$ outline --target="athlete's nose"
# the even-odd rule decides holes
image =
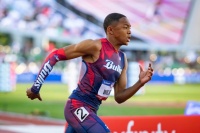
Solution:
[[[131,29],[129,29],[128,32],[128,34],[131,34]]]

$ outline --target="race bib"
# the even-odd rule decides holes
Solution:
[[[109,81],[107,80],[103,80],[98,92],[98,95],[106,99],[110,94],[112,89],[114,85],[114,82]]]
[[[85,120],[85,119],[89,114],[89,112],[83,107],[79,107],[81,108],[77,108],[74,113],[81,122]]]

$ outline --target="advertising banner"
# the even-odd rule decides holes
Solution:
[[[186,106],[184,114],[187,115],[200,115],[200,102],[196,101],[188,101]]]
[[[200,116],[186,116],[183,115],[179,116],[112,116],[101,117],[106,124],[110,129],[112,133],[200,133]]]

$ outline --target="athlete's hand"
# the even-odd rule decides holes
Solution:
[[[153,69],[150,63],[149,62],[148,70],[144,71],[144,70],[139,64],[140,70],[139,79],[142,84],[144,84],[151,80],[153,73]]]
[[[32,89],[28,89],[27,88],[26,93],[29,99],[33,100],[37,98],[38,99],[41,101],[42,101],[42,97],[41,99],[39,92],[38,94],[33,93],[31,90]]]

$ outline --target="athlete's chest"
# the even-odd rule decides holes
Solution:
[[[112,81],[116,81],[120,75],[122,71],[123,67],[123,63],[122,58],[120,53],[111,51],[103,51],[100,56],[98,60],[95,65],[96,69],[101,76],[105,79]]]

